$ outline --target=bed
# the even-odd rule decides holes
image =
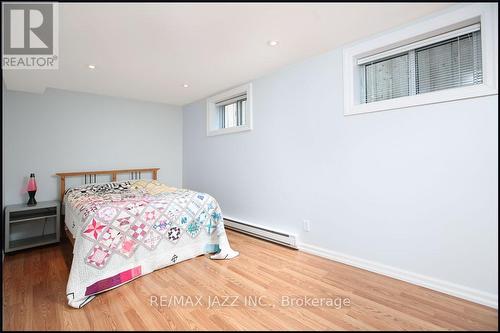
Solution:
[[[65,216],[65,229],[73,245],[73,258],[67,286],[67,295],[68,303],[71,307],[80,308],[87,304],[98,294],[114,288],[154,271],[200,255],[211,253],[210,259],[230,259],[236,257],[239,253],[231,249],[225,231],[220,207],[215,199],[208,194],[184,189],[174,188],[158,182],[157,177],[158,168],[68,173],[57,173],[61,180],[61,195]],[[66,188],[65,178],[85,175],[85,185]],[[96,183],[96,176],[106,173],[111,174],[111,182]],[[133,179],[117,181],[117,173],[129,173]],[[143,171],[151,171],[152,180],[139,179]]]

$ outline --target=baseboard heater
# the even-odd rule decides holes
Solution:
[[[288,234],[257,226],[256,226],[238,221],[232,219],[224,218],[224,224],[225,228],[229,229],[246,234],[265,240],[289,247],[296,249],[298,249],[297,247],[296,236]]]

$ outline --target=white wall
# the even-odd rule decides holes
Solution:
[[[72,171],[159,167],[159,180],[176,187],[182,186],[182,115],[180,107],[80,93],[52,89],[48,89],[43,95],[20,92],[8,91],[3,92],[3,120],[4,182],[4,205],[26,202],[28,197],[22,190],[30,173],[35,172],[38,188],[36,197],[38,201],[59,199],[59,183],[55,173]]]
[[[490,305],[498,301],[498,107],[497,96],[492,96],[354,116],[343,116],[342,52],[338,49],[253,81],[254,131],[211,137],[206,137],[205,100],[184,107],[183,133],[184,141],[183,183],[185,187],[207,192],[219,199],[224,216],[297,234],[306,246],[320,247],[325,253],[338,253],[379,265],[387,265],[400,270],[422,275],[429,280],[442,280],[447,285],[489,300]],[[311,232],[302,231],[303,218],[311,220]]]

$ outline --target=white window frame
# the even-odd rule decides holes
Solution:
[[[476,4],[472,5],[463,5],[451,11],[441,14],[404,28],[388,33],[383,34],[375,38],[344,48],[343,53],[344,109],[344,115],[350,115],[404,108],[421,105],[437,103],[475,97],[498,94],[498,79],[497,70],[498,64],[497,41],[498,19],[497,13],[498,9],[498,4]],[[385,55],[391,50],[441,35],[479,22],[481,26],[481,36],[483,84],[453,88],[415,95],[368,103],[361,103],[361,81],[358,60],[380,54]]]
[[[234,133],[252,130],[252,84],[250,83],[237,87],[210,97],[207,100],[207,112],[206,117],[207,123],[207,136],[211,136]],[[221,101],[229,99],[242,94],[246,94],[245,123],[244,125],[225,128],[220,128],[218,125],[219,118],[218,117],[218,109],[216,104]]]

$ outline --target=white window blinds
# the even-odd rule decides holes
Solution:
[[[409,95],[409,58],[407,54],[405,54],[385,60],[365,65],[365,77],[366,81],[365,85],[366,89],[365,98],[365,103],[400,97]]]
[[[377,58],[376,55],[359,60],[360,65],[361,89],[361,103],[368,103],[440,90],[482,83],[482,70],[481,35],[479,24],[461,29],[458,33],[449,33],[431,38],[427,43],[423,41],[385,52]]]
[[[433,45],[416,50],[417,93],[424,93],[444,89],[482,83],[482,73],[480,31],[475,32],[464,35]]]

